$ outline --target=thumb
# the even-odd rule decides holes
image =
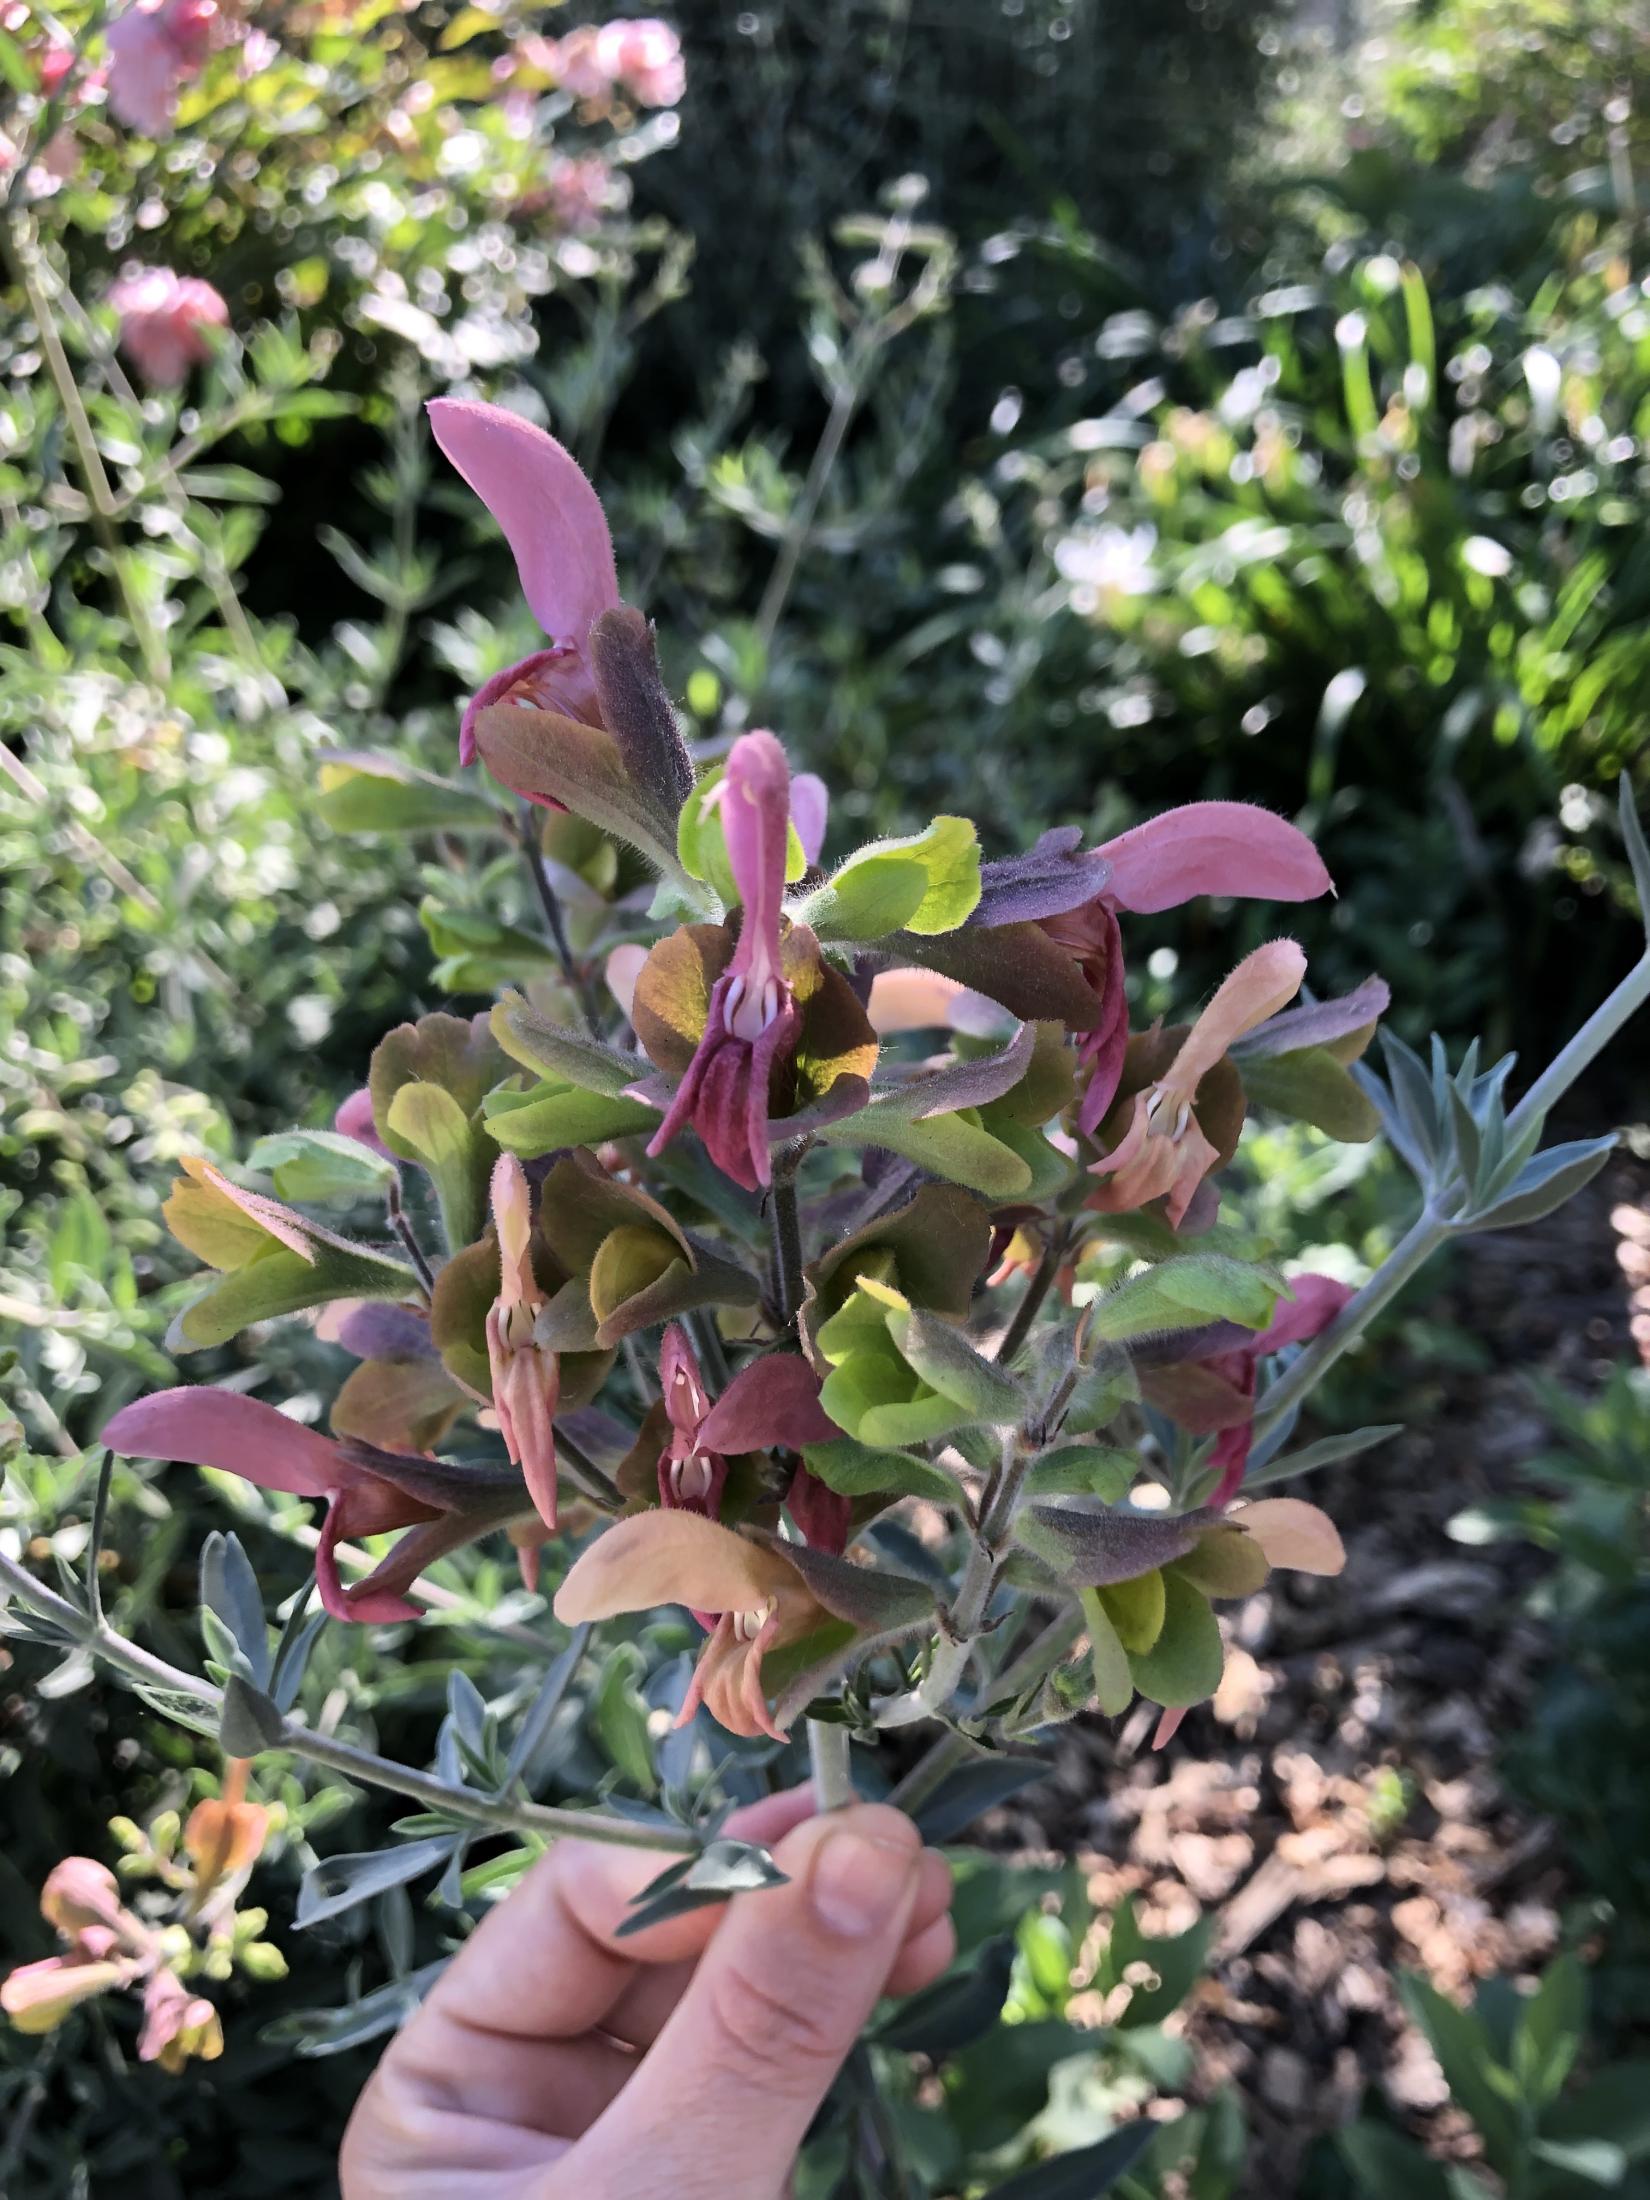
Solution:
[[[904,1813],[885,1806],[858,1806],[799,1825],[778,1845],[774,1856],[790,1883],[735,1898],[676,2008],[635,2075],[564,2165],[579,2190],[618,2200],[660,2191],[662,2171],[674,2200],[775,2200],[784,2190],[803,2136],[881,1993],[899,1951],[918,1887],[921,1837]]]

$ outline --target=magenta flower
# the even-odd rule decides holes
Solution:
[[[119,122],[152,138],[161,139],[172,127],[178,87],[198,74],[209,51],[218,20],[216,0],[138,0],[109,25],[106,36],[110,55],[107,84],[109,109]]]
[[[238,1474],[258,1486],[323,1502],[327,1508],[316,1558],[317,1585],[325,1608],[336,1619],[382,1623],[417,1618],[422,1611],[403,1594],[419,1573],[441,1555],[526,1513],[526,1498],[517,1473],[455,1466],[433,1458],[382,1451],[352,1439],[335,1439],[295,1422],[256,1398],[216,1388],[186,1386],[163,1391],[127,1405],[106,1425],[102,1441],[123,1454],[186,1462]],[[403,1528],[411,1530],[367,1577],[346,1589],[340,1578],[336,1554],[339,1542]]]
[[[739,738],[730,751],[725,775],[708,800],[719,803],[729,860],[743,908],[735,954],[711,991],[704,1033],[647,1153],[654,1157],[690,1122],[721,1170],[749,1190],[771,1183],[768,1131],[771,1080],[794,1057],[802,1019],[782,967],[781,921],[791,784],[784,750],[771,732],[757,731]]]
[[[589,645],[591,628],[620,602],[611,538],[597,494],[570,454],[548,433],[501,407],[446,397],[429,402],[428,410],[436,443],[499,524],[512,550],[525,598],[552,644],[488,679],[465,709],[460,732],[460,762],[476,761],[476,724],[483,708],[510,700],[599,726],[601,714]]]
[[[836,1440],[842,1433],[818,1405],[820,1380],[805,1360],[793,1354],[768,1354],[750,1363],[733,1378],[713,1406],[685,1330],[674,1323],[665,1331],[659,1363],[662,1395],[671,1430],[658,1464],[659,1498],[666,1508],[696,1512],[713,1520],[719,1517],[731,1456],[778,1447],[800,1452],[806,1445]]]
[[[193,365],[210,360],[214,347],[210,332],[228,327],[229,313],[226,302],[210,283],[163,268],[150,268],[119,277],[109,290],[106,299],[119,318],[119,342],[141,374],[152,386],[167,387],[183,383]]]

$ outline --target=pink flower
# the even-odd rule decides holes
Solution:
[[[559,1396],[559,1363],[555,1353],[535,1342],[536,1315],[548,1302],[534,1275],[531,1257],[531,1193],[522,1163],[508,1152],[495,1164],[491,1181],[491,1200],[500,1256],[500,1290],[486,1319],[486,1336],[495,1411],[510,1460],[521,1467],[537,1513],[552,1532],[557,1526],[557,1494],[553,1420]]]
[[[211,358],[214,346],[207,332],[228,327],[228,305],[215,288],[202,280],[181,277],[171,269],[152,268],[121,276],[110,288],[107,301],[120,318],[120,343],[145,379],[157,387],[181,384],[193,365]]]
[[[685,93],[685,68],[676,31],[658,18],[612,21],[596,32],[596,68],[641,106],[657,108],[677,105]]]
[[[1155,1084],[1134,1096],[1131,1114],[1117,1143],[1090,1171],[1104,1181],[1087,1204],[1101,1212],[1125,1213],[1165,1196],[1169,1223],[1178,1229],[1200,1184],[1221,1157],[1198,1123],[1194,1105],[1199,1085],[1235,1041],[1284,1006],[1298,991],[1305,974],[1306,956],[1295,942],[1280,939],[1254,951],[1227,977],[1195,1022],[1168,1067]]]
[[[719,803],[729,861],[742,903],[741,927],[734,955],[711,992],[704,1034],[647,1152],[654,1157],[691,1121],[715,1163],[732,1179],[752,1191],[771,1182],[768,1130],[771,1078],[795,1053],[802,1019],[781,967],[781,915],[790,809],[790,779],[783,747],[771,733],[757,730],[733,743],[724,777],[707,801]]]
[[[211,2001],[192,1993],[171,1970],[162,1969],[151,1975],[143,1996],[144,2018],[137,2051],[140,2061],[159,2063],[162,2068],[175,2075],[190,2057],[213,2061],[222,2055],[224,2042],[220,2019]]]
[[[185,1386],[160,1392],[126,1406],[105,1426],[103,1441],[123,1454],[193,1463],[234,1473],[261,1487],[324,1502],[327,1508],[316,1558],[317,1584],[325,1610],[338,1619],[381,1623],[416,1618],[421,1611],[403,1592],[433,1559],[523,1514],[524,1497],[517,1474],[377,1449],[353,1439],[335,1440],[289,1419],[264,1402],[229,1390]],[[338,1574],[337,1547],[341,1541],[406,1528],[412,1529],[366,1578],[345,1589]]]
[[[553,644],[490,678],[466,708],[460,730],[460,761],[476,761],[475,722],[483,708],[508,699],[598,726],[602,722],[588,646],[591,627],[620,601],[610,533],[596,492],[569,453],[546,432],[501,407],[446,397],[429,402],[428,411],[437,444],[499,524],[512,550],[526,601]]]
[[[172,127],[178,86],[198,74],[210,48],[219,15],[214,0],[139,0],[111,23],[106,33],[109,50],[108,107],[119,122],[152,138],[160,138]]]
[[[363,1145],[383,1158],[394,1158],[378,1135],[370,1089],[361,1086],[345,1098],[335,1113],[333,1126],[336,1133]]]
[[[575,157],[561,155],[552,162],[545,191],[537,202],[548,211],[554,227],[559,233],[577,235],[597,229],[606,215],[625,204],[626,186],[600,154],[591,153]]]
[[[744,1367],[712,1406],[685,1330],[674,1323],[665,1332],[660,1355],[661,1390],[671,1432],[657,1466],[661,1505],[718,1519],[732,1455],[780,1447],[794,1451],[836,1439],[842,1433],[818,1405],[820,1382],[809,1364],[794,1354],[767,1354]],[[797,1518],[797,1481],[822,1489],[804,1467],[799,1470],[788,1501]],[[808,1540],[840,1552],[846,1540],[846,1518],[841,1542],[809,1534],[798,1516]]]
[[[74,1953],[47,1958],[15,1968],[0,1985],[0,2007],[16,2029],[28,2035],[50,2032],[85,2001],[128,1982],[132,1966],[120,1961],[96,1960]]]
[[[1090,1072],[1078,1115],[1079,1129],[1090,1136],[1112,1105],[1123,1066],[1128,1030],[1119,910],[1152,915],[1202,895],[1301,902],[1333,889],[1331,878],[1310,840],[1294,825],[1255,805],[1213,800],[1185,805],[1156,817],[1064,865],[1064,886],[1049,884],[1063,875],[1055,864],[1039,874],[1036,889],[1014,875],[1036,869],[1036,856],[1000,865],[1009,914],[1030,917],[1075,959],[1097,1003],[1097,1021],[1080,1039],[1079,1056]],[[1098,894],[1087,890],[1086,869],[1101,883]]]

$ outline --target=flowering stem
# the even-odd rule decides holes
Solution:
[[[518,815],[517,834],[536,896],[568,988],[577,1002],[588,1032],[597,1039],[602,1036],[600,1018],[586,978],[575,961],[560,901],[546,871],[532,803],[523,801]]]
[[[386,1208],[390,1226],[409,1257],[427,1297],[433,1299],[435,1276],[429,1262],[418,1242],[402,1206],[401,1179],[398,1171],[390,1180],[386,1192]]]
[[[482,1796],[301,1725],[284,1723],[278,1740],[269,1746],[362,1783],[400,1795],[446,1817],[494,1829],[551,1839],[570,1836],[637,1848],[691,1855],[700,1845],[689,1831],[647,1827],[601,1813],[557,1808],[521,1799]],[[211,1683],[155,1657],[40,1583],[22,1566],[0,1552],[0,1587],[91,1653],[142,1686],[186,1698],[216,1723],[223,1710],[224,1693]]]
[[[811,1772],[817,1807],[822,1813],[848,1806],[857,1799],[851,1766],[849,1733],[845,1725],[810,1718],[806,1723]]]
[[[1060,1231],[1049,1241],[994,1357],[1003,1366],[1011,1365],[1025,1341],[1051,1287],[1069,1237],[1069,1229]]]
[[[788,1327],[795,1320],[803,1295],[801,1234],[794,1176],[776,1174],[772,1188],[772,1214],[774,1237],[774,1280],[781,1326]]]

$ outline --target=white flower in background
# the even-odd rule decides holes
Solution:
[[[1055,564],[1062,577],[1077,587],[1092,589],[1101,594],[1136,596],[1151,593],[1159,583],[1153,560],[1157,531],[1147,523],[1131,528],[1108,523],[1089,533],[1064,537],[1054,551]]]

